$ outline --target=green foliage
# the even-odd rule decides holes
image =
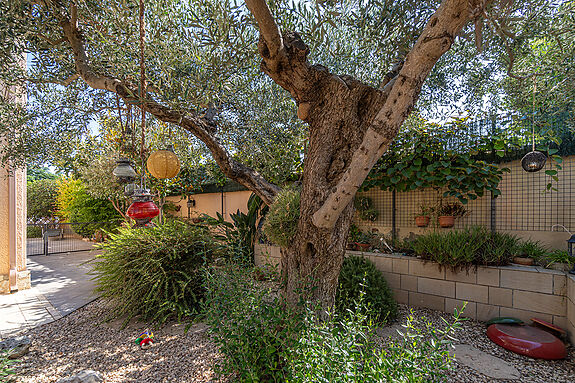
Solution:
[[[536,260],[545,267],[550,267],[554,264],[566,264],[571,265],[575,264],[575,256],[570,256],[566,250],[554,250],[549,252],[543,257]]]
[[[387,151],[374,167],[363,184],[361,190],[378,187],[384,190],[396,190],[402,192],[426,188],[446,189],[443,195],[457,197],[463,204],[482,196],[491,191],[495,197],[501,193],[497,188],[504,172],[508,170],[475,158],[481,150],[491,150],[492,136],[480,136],[470,139],[463,128],[464,120],[455,121],[454,126],[439,126],[414,117],[398,135],[393,148]]]
[[[91,237],[97,229],[111,230],[116,227],[121,216],[114,208],[111,202],[107,200],[93,198],[88,194],[86,186],[81,180],[71,178],[60,180],[58,186],[58,193],[56,202],[58,209],[58,215],[64,220],[68,222],[89,222],[92,224],[79,225],[74,227],[75,231],[79,234],[85,237]]]
[[[452,216],[457,218],[462,217],[467,213],[467,211],[462,204],[455,202],[451,203],[441,203],[437,208],[437,216]]]
[[[29,182],[47,179],[54,179],[58,178],[58,175],[51,172],[48,168],[44,167],[29,167],[26,169],[27,181]]]
[[[392,340],[382,349],[376,344],[374,336],[375,329],[364,313],[369,310],[369,306],[364,306],[360,298],[357,309],[345,316],[330,315],[327,321],[318,320],[314,312],[309,311],[305,321],[306,325],[302,334],[288,355],[288,362],[291,368],[291,376],[285,380],[289,383],[315,383],[348,382],[377,383],[381,382],[400,383],[418,383],[443,381],[452,363],[448,348],[453,339],[452,334],[456,328],[460,327],[459,312],[455,313],[454,321],[450,323],[444,320],[444,328],[434,328],[431,323],[418,320],[412,315],[409,316],[402,332],[400,340]]]
[[[51,219],[55,216],[57,208],[56,203],[58,192],[58,181],[51,179],[38,179],[38,180],[27,183],[27,214],[28,218],[38,222],[39,219],[46,218]]]
[[[5,350],[0,352],[0,382],[10,382],[12,377],[16,373],[12,367],[18,361],[12,360],[8,358],[9,350]]]
[[[210,327],[210,333],[214,342],[224,356],[216,366],[216,373],[226,376],[233,375],[238,382],[283,382],[289,368],[286,364],[286,352],[296,342],[302,323],[300,315],[285,304],[271,287],[263,285],[250,278],[250,270],[232,265],[221,268],[210,268],[206,281],[205,321]]]
[[[205,217],[207,225],[216,226],[218,234],[217,238],[224,241],[229,249],[228,253],[233,261],[239,263],[246,265],[254,265],[254,249],[256,237],[258,219],[266,213],[268,209],[259,196],[252,194],[248,200],[248,210],[247,214],[242,212],[238,209],[236,213],[230,214],[232,222],[226,222],[222,214],[216,213],[218,218],[214,218],[207,216]]]
[[[350,310],[354,309],[361,296],[366,306],[366,315],[372,320],[377,323],[383,323],[391,321],[395,319],[397,315],[397,305],[393,297],[393,293],[388,286],[382,273],[377,269],[373,263],[363,257],[351,256],[345,258],[340,273],[338,281],[338,289],[336,293],[335,307],[338,313],[343,314]]]
[[[366,196],[357,196],[354,201],[354,205],[356,209],[359,213],[360,218],[363,220],[372,221],[376,221],[379,215],[379,211],[373,207],[373,202],[371,198]]]
[[[417,238],[413,246],[416,255],[444,266],[448,266],[453,268],[468,267],[472,265],[505,265],[509,263],[515,254],[519,241],[516,237],[506,233],[492,232],[484,227],[472,227],[459,231],[435,232],[423,235]]]
[[[199,313],[205,292],[203,284],[204,268],[221,251],[206,227],[186,224],[178,221],[170,221],[161,226],[134,229],[126,227],[120,228],[117,233],[108,233],[111,239],[97,246],[103,250],[101,255],[95,256],[93,274],[97,286],[96,291],[111,302],[113,308],[112,317],[128,320],[135,316],[161,324],[171,317],[181,320]]]
[[[300,211],[300,191],[292,189],[284,189],[276,196],[273,204],[271,205],[263,226],[263,230],[267,238],[273,243],[282,247],[288,247],[292,241],[297,229]]]
[[[550,251],[542,245],[539,241],[528,240],[520,243],[516,250],[516,255],[532,258],[537,261],[543,259]]]

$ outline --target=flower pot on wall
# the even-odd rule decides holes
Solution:
[[[415,222],[417,227],[426,227],[428,226],[430,221],[430,217],[426,216],[418,216],[416,217],[415,218]]]
[[[438,220],[440,227],[445,228],[449,228],[454,226],[455,221],[455,217],[453,216],[440,216],[439,215]]]

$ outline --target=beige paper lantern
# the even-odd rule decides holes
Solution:
[[[152,153],[149,157],[147,161],[147,168],[150,173],[155,177],[161,179],[167,179],[175,177],[179,173],[180,169],[180,162],[178,158],[173,151],[169,150],[158,150]]]

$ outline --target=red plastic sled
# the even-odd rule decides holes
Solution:
[[[493,324],[488,327],[487,334],[490,339],[497,344],[513,352],[535,358],[551,360],[562,359],[566,358],[566,350],[565,346],[561,340],[549,333],[539,328],[528,326],[501,324]]]

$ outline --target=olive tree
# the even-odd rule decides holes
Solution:
[[[295,304],[303,285],[311,286],[310,295],[325,307],[332,306],[353,211],[353,197],[372,167],[387,149],[418,100],[434,67],[454,45],[473,46],[467,40],[474,40],[480,49],[486,36],[510,32],[512,21],[528,20],[532,10],[547,3],[475,0],[383,1],[350,0],[338,1],[267,1],[151,0],[145,2],[145,67],[138,64],[139,46],[138,3],[132,0],[15,0],[1,6],[0,76],[9,85],[27,84],[31,102],[26,109],[1,100],[2,115],[12,117],[2,121],[0,134],[14,138],[2,157],[16,157],[36,141],[37,131],[43,131],[48,145],[64,145],[86,127],[88,115],[114,111],[118,102],[135,107],[199,140],[225,175],[253,191],[269,206],[282,188],[262,175],[266,162],[257,170],[258,158],[248,152],[267,154],[260,142],[278,141],[298,148],[304,156],[299,219],[294,237],[282,252],[282,272],[285,296]],[[12,58],[28,51],[31,63],[28,72],[17,66]],[[141,84],[138,77],[144,68],[148,83]],[[431,86],[424,94],[439,93]]]

